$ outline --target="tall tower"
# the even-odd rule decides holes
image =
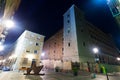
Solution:
[[[84,20],[84,15],[82,11],[81,11],[74,5],[72,5],[68,10],[68,12],[67,10],[63,16],[64,18],[64,46],[63,63],[64,61],[63,66],[63,68],[66,69],[71,69],[72,66],[71,65],[70,67],[71,63],[78,62],[78,63],[83,62],[87,62],[88,59],[84,57],[87,57],[92,58],[91,55],[92,54],[88,54],[89,52],[89,51],[85,49],[88,49],[84,47],[88,42],[89,34],[88,36],[87,31],[85,32],[83,32],[83,28],[85,28],[84,22],[85,18]],[[94,59],[89,59],[92,60]]]
[[[116,20],[119,26],[120,26],[120,0],[107,0],[107,3],[113,16]]]

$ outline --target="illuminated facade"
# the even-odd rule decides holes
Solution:
[[[12,47],[10,52],[9,53],[6,57],[5,60],[6,58],[5,65],[12,67],[11,68],[11,69],[16,70],[20,69],[22,67],[30,67],[33,61],[35,61],[38,67],[40,64],[40,55],[42,52],[43,45],[44,41],[44,36],[40,35],[36,33],[34,33],[30,31],[25,30],[23,33],[18,39],[15,43],[13,47]]]
[[[119,52],[114,43],[110,35],[106,34],[87,21],[85,19],[82,12],[74,5],[72,5],[72,7],[63,15],[64,19],[64,24],[63,33],[60,32],[60,35],[62,35],[58,38],[58,35],[57,35],[59,32],[51,37],[51,38],[46,41],[45,44],[44,48],[45,56],[47,56],[47,58],[43,58],[43,61],[48,60],[53,60],[54,63],[56,60],[56,55],[60,56],[62,53],[62,58],[60,58],[61,62],[61,64],[53,66],[52,68],[55,68],[55,66],[59,66],[62,65],[62,68],[66,70],[71,70],[72,66],[71,65],[72,62],[76,62],[80,63],[80,69],[88,70],[88,63],[91,70],[93,70],[95,63],[107,64],[116,65],[118,64],[118,62],[116,58],[119,56]],[[58,44],[60,43],[62,45],[61,47],[55,46],[54,41],[58,41],[55,39],[59,39],[59,40],[60,41],[55,43]],[[94,48],[98,48],[99,51],[96,55],[93,51]],[[47,65],[50,65],[50,63],[47,63]],[[56,53],[56,52],[60,52],[58,53]],[[54,54],[54,50],[55,52]]]
[[[54,35],[46,41],[45,42],[43,48],[43,53],[46,55],[42,56],[41,57],[41,58],[43,62],[44,65],[46,65],[46,67],[51,68],[55,68],[57,66],[61,68],[62,68],[62,64],[63,52],[63,29],[59,31]]]

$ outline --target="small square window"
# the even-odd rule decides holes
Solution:
[[[70,16],[70,14],[68,14],[67,17],[68,19]]]
[[[37,53],[37,50],[34,50],[34,53]]]
[[[83,42],[83,46],[85,46],[85,42]]]
[[[70,23],[70,20],[67,20],[67,23]]]
[[[31,51],[27,50],[25,51],[29,53]]]
[[[70,30],[68,30],[68,33],[70,33]]]
[[[27,64],[28,62],[28,58],[23,58],[23,60],[22,64]]]
[[[83,32],[83,29],[81,29],[81,32]]]
[[[64,51],[64,48],[62,48],[62,51]]]
[[[36,46],[39,46],[38,42],[37,44],[36,42]]]

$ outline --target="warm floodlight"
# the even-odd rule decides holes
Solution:
[[[46,53],[42,53],[41,56],[44,56],[45,54]]]
[[[5,24],[5,27],[8,28],[12,28],[14,26],[14,22],[11,20],[5,20],[4,19],[3,24]]]
[[[93,52],[96,53],[100,52],[99,51],[98,48],[93,48]]]
[[[117,56],[117,60],[120,61],[120,58],[118,57]]]

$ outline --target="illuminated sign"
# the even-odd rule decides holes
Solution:
[[[114,17],[115,17],[120,14],[120,0],[107,0],[107,3],[113,16]]]

